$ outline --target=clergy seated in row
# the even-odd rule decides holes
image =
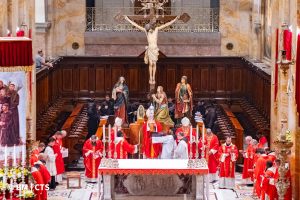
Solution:
[[[238,151],[236,145],[232,144],[231,138],[232,137],[228,136],[226,138],[226,142],[222,145],[220,146],[219,151],[220,159],[219,186],[220,188],[233,189],[235,188],[235,164],[238,157]]]
[[[117,154],[117,159],[126,159],[128,158],[128,154],[134,154],[138,152],[138,145],[133,145],[129,144],[125,137],[124,138],[123,132],[119,131],[117,132],[117,136],[115,140],[115,143],[112,143],[110,147],[112,155],[113,157],[114,155],[115,150]]]
[[[152,134],[154,133],[158,133],[162,131],[162,127],[160,123],[154,119],[154,107],[152,106],[150,106],[148,110],[146,112],[147,117],[147,121],[145,122],[144,123],[142,128],[143,134],[143,146],[142,151],[145,159],[146,158],[158,158],[160,154],[162,149],[162,145],[158,143],[154,144],[152,142]]]
[[[195,145],[196,137],[196,132],[194,131],[189,119],[186,117],[184,117],[181,121],[181,127],[179,127],[176,131],[177,139],[177,143],[179,143],[179,136],[178,138],[179,133],[184,133],[184,137],[186,137],[188,146],[188,153],[190,154],[191,149],[190,148],[190,141],[192,144],[192,152],[193,158],[195,158],[196,152],[196,143]]]
[[[101,140],[98,139],[97,136],[93,135],[85,142],[82,151],[84,160],[85,170],[85,174],[87,182],[97,182],[98,174],[98,168],[101,162],[102,157],[103,145],[101,141]]]
[[[219,149],[219,141],[217,136],[208,128],[206,131],[206,135],[204,137],[204,147],[202,147],[202,136],[200,139],[199,148],[200,156],[203,150],[204,152],[204,157],[206,160],[208,164],[209,172],[209,178],[210,182],[214,182],[217,181],[217,171],[219,164],[219,153],[218,155]]]
[[[38,157],[40,153],[44,151],[45,147],[46,147],[44,143],[40,142],[38,145],[38,147],[32,150],[30,157],[30,166],[33,166],[35,163],[36,162],[38,161]]]

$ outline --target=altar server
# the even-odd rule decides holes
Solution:
[[[45,148],[45,152],[43,152],[47,155],[46,166],[51,176],[51,180],[49,185],[50,189],[54,189],[56,188],[55,177],[57,174],[56,165],[55,160],[57,156],[58,155],[54,153],[53,147],[55,143],[55,139],[51,137],[48,142],[48,146]]]
[[[204,148],[202,148],[202,136],[200,139],[199,148],[200,156],[202,152],[203,149],[204,151],[204,156],[208,163],[209,173],[209,178],[210,182],[213,182],[217,180],[217,170],[219,163],[219,156],[218,152],[219,148],[219,141],[217,136],[208,128],[206,131],[206,135],[204,137]]]
[[[159,134],[161,135],[152,136],[152,142],[153,144],[160,143],[162,144],[162,152],[160,158],[163,159],[173,159],[174,157],[174,152],[177,146],[177,145],[176,141],[177,137],[171,130],[171,134],[169,135]]]
[[[97,182],[98,174],[98,168],[100,164],[102,156],[103,146],[102,142],[96,137],[98,136],[93,135],[85,142],[82,150],[83,154],[85,169],[85,175],[87,179],[88,182]]]
[[[219,150],[220,158],[220,173],[219,186],[220,188],[233,189],[235,188],[235,164],[238,156],[238,152],[237,147],[233,144],[232,143],[231,138],[232,137],[228,136],[226,138],[226,142],[222,145],[221,146]]]
[[[38,145],[38,147],[32,150],[30,157],[30,165],[33,166],[35,162],[39,161],[38,160],[38,157],[40,153],[40,152],[44,151],[45,147],[45,144],[42,142],[41,141]]]
[[[177,159],[188,159],[188,149],[187,138],[185,137],[183,132],[179,132],[181,133],[178,133],[177,138],[179,141],[179,142],[175,150],[174,154],[174,158]]]
[[[162,125],[157,121],[155,121],[154,116],[154,106],[153,108],[152,104],[146,112],[147,118],[148,118],[147,122],[144,123],[142,128],[143,132],[143,146],[142,146],[144,157],[149,158],[158,158],[160,154],[162,149],[162,145],[157,143],[155,144],[152,143],[152,137],[151,137],[153,133],[157,133],[162,131]]]

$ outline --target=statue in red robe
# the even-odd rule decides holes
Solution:
[[[218,137],[214,134],[212,133],[211,129],[207,129],[207,133],[204,137],[204,155],[206,160],[208,164],[209,172],[209,176],[210,182],[216,181],[217,179],[217,169],[219,165],[219,156],[218,152],[219,148],[219,142]],[[202,145],[202,136],[199,143],[199,151],[201,157]]]
[[[97,180],[98,175],[98,171],[97,171],[101,161],[103,148],[103,145],[100,139],[99,141],[95,135],[92,136],[92,137],[85,142],[82,150],[83,154],[85,169],[85,175],[90,182],[96,182]]]
[[[242,177],[243,180],[245,184],[252,184],[253,178],[253,171],[254,159],[254,155],[255,153],[254,148],[251,143],[252,139],[252,137],[251,136],[247,136],[245,139],[245,144],[246,142],[247,147],[245,151],[241,151],[242,155],[243,153],[244,163]]]
[[[219,182],[219,186],[220,188],[233,189],[235,188],[235,164],[238,157],[238,152],[237,148],[231,141],[231,137],[227,136],[226,141],[226,143],[222,145],[219,149],[220,159],[220,172],[219,176],[220,176]]]
[[[190,120],[186,117],[184,117],[181,121],[182,126],[177,129],[175,135],[176,133],[177,137],[180,132],[184,133],[184,137],[186,138],[188,147],[188,154],[190,157],[190,143],[192,142],[192,157],[195,158],[196,156],[196,146],[195,142],[196,138],[196,133],[193,129],[191,125]],[[179,141],[177,138],[177,143],[179,143]],[[192,131],[192,136],[191,133],[191,129]],[[192,137],[192,141],[191,140]]]
[[[152,106],[150,106],[146,113],[146,114],[148,118],[147,122],[144,123],[142,128],[143,132],[143,153],[146,158],[158,158],[160,154],[162,149],[162,145],[160,143],[152,144],[152,133],[162,132],[162,125],[158,122],[154,120],[154,107]]]

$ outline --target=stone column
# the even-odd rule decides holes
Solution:
[[[1,0],[0,3],[0,38],[2,35],[2,37],[7,35],[8,23],[8,17],[7,19],[8,14],[7,10],[8,6],[7,4],[7,0]]]

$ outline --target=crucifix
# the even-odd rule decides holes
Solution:
[[[168,0],[160,1],[162,0],[143,0],[142,5],[141,11],[144,11],[145,15],[120,15],[116,16],[116,20],[125,20],[138,29],[146,34],[147,38],[148,45],[145,52],[144,62],[149,65],[149,79],[150,89],[155,87],[156,82],[155,80],[156,68],[156,64],[158,60],[159,53],[159,49],[157,45],[158,31],[170,26],[174,23],[179,20],[183,21],[185,23],[191,19],[189,15],[185,13],[177,16],[173,15],[164,15],[164,5]],[[144,27],[140,24],[145,24],[146,21],[146,25]]]

